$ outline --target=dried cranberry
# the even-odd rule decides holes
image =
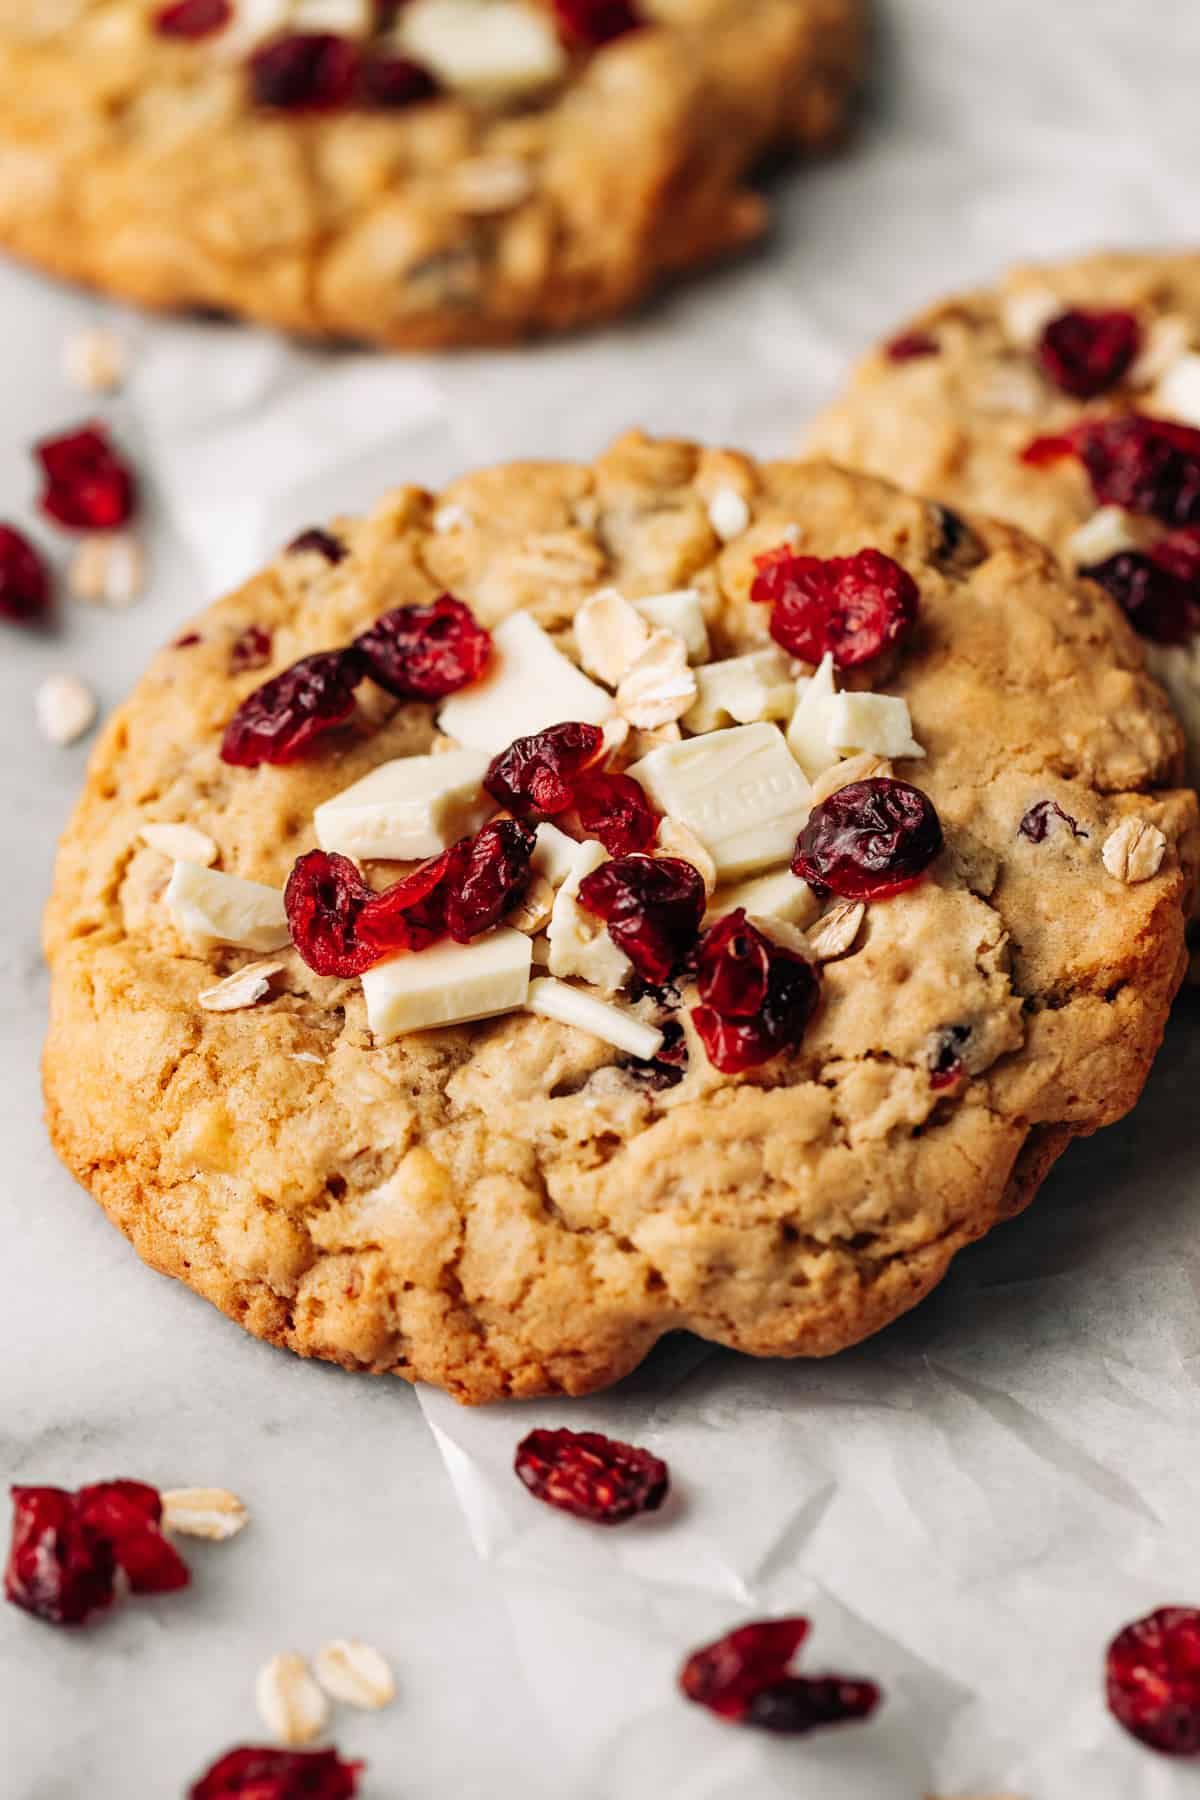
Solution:
[[[271,661],[273,641],[272,633],[252,623],[243,630],[230,646],[228,666],[230,674],[249,672],[265,666]]]
[[[1109,1708],[1121,1725],[1144,1744],[1168,1754],[1187,1756],[1200,1754],[1200,1609],[1188,1607],[1164,1607],[1125,1627],[1108,1646],[1106,1661],[1106,1689]]]
[[[11,1546],[5,1573],[5,1595],[9,1601],[37,1617],[54,1624],[78,1624],[111,1602],[114,1589],[115,1560],[111,1543],[80,1517],[73,1494],[54,1487],[15,1486],[11,1489],[14,1509]]]
[[[971,1035],[971,1027],[963,1025],[951,1025],[932,1033],[927,1052],[927,1065],[929,1069],[931,1087],[938,1090],[952,1086],[967,1072],[962,1052]]]
[[[154,29],[159,35],[187,39],[200,39],[220,31],[233,20],[233,0],[173,0],[172,4],[162,7],[154,17]]]
[[[40,555],[30,542],[13,527],[0,524],[0,616],[15,622],[29,621],[44,612],[49,602],[50,584],[47,568]]]
[[[452,882],[460,866],[461,846],[455,846],[430,858],[397,883],[375,895],[357,918],[357,933],[363,945],[371,950],[373,962],[402,951],[419,951],[445,935],[447,901]]]
[[[1075,838],[1086,838],[1089,834],[1080,828],[1076,819],[1070,815],[1055,801],[1046,799],[1033,804],[1023,816],[1018,827],[1019,834],[1034,843],[1040,844],[1046,839],[1054,817],[1064,822]]]
[[[429,100],[438,93],[438,84],[433,75],[422,65],[400,55],[371,50],[361,70],[361,98],[366,105],[379,110],[397,110]]]
[[[789,1673],[791,1663],[809,1633],[809,1621],[800,1617],[750,1623],[693,1653],[684,1664],[678,1681],[685,1697],[729,1721],[753,1725],[768,1730],[798,1734],[826,1725],[869,1717],[880,1701],[880,1691],[873,1683],[848,1680],[839,1676],[803,1677]]]
[[[492,654],[492,636],[477,622],[468,606],[447,593],[430,604],[398,608],[383,615],[355,641],[374,681],[402,700],[438,701],[480,678]]]
[[[681,859],[626,856],[608,861],[581,880],[578,897],[584,908],[604,920],[611,936],[646,982],[665,983],[695,944],[707,901],[703,880],[693,865]]]
[[[1183,579],[1152,554],[1124,550],[1099,563],[1081,568],[1078,573],[1102,586],[1121,608],[1139,635],[1161,644],[1186,643],[1200,627],[1200,587],[1193,581]]]
[[[375,897],[353,862],[345,856],[317,849],[300,857],[291,871],[284,892],[284,904],[293,943],[306,964],[318,974],[346,978],[360,975],[382,958],[380,950],[361,941],[357,930],[364,907]]]
[[[180,649],[194,647],[203,641],[201,634],[191,630],[178,638],[172,644],[171,648]]]
[[[849,784],[815,807],[799,837],[792,865],[793,872],[820,892],[831,892],[849,900],[880,900],[917,884],[943,847],[942,827],[932,801],[918,788],[890,778],[878,777]]]
[[[80,1489],[76,1497],[77,1512],[83,1523],[111,1544],[117,1565],[124,1572],[134,1593],[157,1593],[173,1591],[189,1586],[190,1574],[186,1564],[159,1528],[163,1507],[157,1490],[145,1484],[124,1479],[90,1485]]]
[[[878,550],[864,549],[852,557],[824,559],[799,555],[786,546],[755,559],[759,572],[752,586],[751,599],[772,605],[771,636],[791,655],[815,664],[829,651],[840,668],[855,667],[874,658],[905,635],[915,623],[919,600],[917,586],[906,570]]]
[[[328,110],[347,105],[354,99],[360,71],[360,53],[355,42],[331,33],[292,33],[272,39],[250,57],[248,65],[252,96],[257,105],[276,110]]]
[[[363,1763],[343,1761],[334,1749],[301,1751],[242,1746],[224,1754],[189,1790],[189,1800],[354,1800]]]
[[[725,1018],[753,1017],[759,1012],[766,997],[769,982],[772,945],[763,933],[749,923],[744,910],[739,908],[712,927],[701,940],[696,956],[698,989],[702,1000]]]
[[[628,1075],[649,1092],[662,1092],[678,1086],[684,1080],[688,1063],[688,1053],[685,1035],[682,1027],[677,1020],[668,1019],[661,1026],[663,1041],[656,1056],[649,1061],[633,1059],[622,1065]]]
[[[348,554],[345,544],[335,535],[321,528],[313,527],[300,532],[287,544],[287,553],[292,554],[311,552],[319,555],[334,566],[343,561]]]
[[[1136,316],[1125,310],[1103,311],[1076,309],[1062,313],[1046,325],[1037,348],[1037,358],[1044,373],[1061,391],[1080,399],[1094,398],[1118,384],[1138,354],[1142,335]]]
[[[1045,467],[1076,454],[1076,447],[1072,438],[1063,434],[1038,436],[1025,445],[1019,454],[1019,460],[1032,467]]]
[[[638,28],[643,22],[631,0],[552,0],[560,34],[570,47],[586,48],[601,45]]]
[[[709,930],[696,950],[697,983],[703,1004],[692,1010],[692,1019],[713,1066],[723,1073],[740,1073],[799,1045],[820,997],[820,977],[817,967],[800,954],[772,942],[748,921],[741,908]]]
[[[1087,470],[1097,499],[1104,504],[1113,504],[1156,517],[1168,525],[1200,525],[1200,430],[1138,414],[1130,414],[1106,419],[1085,421],[1073,434],[1073,443]]]
[[[593,1432],[539,1429],[530,1433],[518,1446],[513,1467],[519,1479],[534,1496],[551,1506],[601,1524],[617,1524],[661,1506],[669,1489],[669,1473],[666,1463],[645,1450]]]
[[[1194,588],[1200,600],[1200,528],[1179,528],[1160,537],[1148,553],[1155,564]]]
[[[221,756],[226,763],[244,767],[288,763],[300,756],[316,738],[346,721],[355,707],[355,690],[366,670],[355,650],[335,650],[304,657],[248,695],[228,722],[222,739]]]
[[[519,816],[554,816],[567,810],[574,801],[580,775],[600,758],[605,743],[600,727],[582,722],[563,722],[517,740],[493,759],[484,777],[483,787],[502,805]]]
[[[111,530],[125,523],[133,511],[136,495],[133,474],[114,449],[103,426],[93,424],[59,437],[45,440],[34,447],[46,481],[39,501],[44,513],[67,528],[95,531]]]
[[[515,903],[528,880],[536,834],[515,820],[505,819],[484,826],[476,836],[455,846],[455,859],[445,901],[445,921],[450,937],[463,944],[496,924]]]
[[[900,363],[936,355],[940,353],[940,346],[937,339],[930,333],[922,331],[915,331],[899,335],[888,342],[885,347],[885,356],[892,362]]]
[[[575,805],[585,836],[599,841],[612,857],[649,851],[657,835],[659,818],[636,779],[629,775],[599,772],[585,776],[575,787]]]

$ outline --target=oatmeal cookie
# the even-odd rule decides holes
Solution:
[[[509,341],[535,331],[571,328],[630,308],[662,278],[745,245],[765,228],[766,208],[747,176],[768,151],[822,145],[838,133],[864,58],[863,0],[404,0],[0,0],[0,245],[44,269],[150,306],[216,308],[296,332],[407,348]]]
[[[466,1402],[596,1389],[630,1371],[663,1333],[682,1328],[758,1356],[827,1355],[873,1332],[924,1297],[960,1248],[1024,1206],[1068,1142],[1122,1116],[1140,1093],[1183,967],[1183,919],[1198,838],[1195,796],[1177,789],[1182,737],[1128,624],[1099,586],[1069,583],[1045,550],[1008,525],[945,513],[874,478],[820,463],[772,463],[633,434],[591,464],[519,464],[471,474],[440,495],[403,487],[365,516],[311,531],[162,650],[103,736],[61,849],[45,928],[53,1001],[44,1064],[48,1122],[57,1151],[151,1265],[186,1282],[258,1337],[344,1366],[436,1382]]]

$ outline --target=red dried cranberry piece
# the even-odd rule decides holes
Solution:
[[[1135,315],[1125,310],[1105,311],[1074,309],[1060,314],[1046,325],[1037,348],[1037,358],[1044,373],[1061,391],[1080,399],[1094,398],[1116,385],[1127,371],[1140,350],[1141,330]]]
[[[712,928],[701,941],[696,954],[698,984],[703,1003],[692,1010],[692,1018],[714,1068],[731,1075],[755,1067],[800,1044],[820,996],[820,971],[802,955],[773,943],[748,922],[741,908]]]
[[[1025,445],[1019,454],[1019,460],[1033,467],[1045,467],[1076,454],[1076,447],[1072,437],[1059,434],[1038,436]]]
[[[0,525],[0,616],[15,622],[25,622],[43,613],[49,603],[50,585],[48,570],[40,555],[30,542],[12,526]]]
[[[244,767],[288,763],[299,757],[316,738],[346,721],[355,707],[354,693],[366,670],[354,649],[320,652],[301,659],[248,695],[225,727],[220,756],[226,763]]]
[[[400,55],[370,51],[361,71],[361,98],[366,105],[379,110],[398,110],[432,99],[438,92],[438,83],[432,74],[420,64]]]
[[[224,28],[233,18],[232,0],[173,0],[172,4],[162,7],[154,17],[154,29],[159,35],[192,40],[204,38]]]
[[[358,1779],[364,1764],[343,1761],[335,1750],[292,1751],[266,1747],[241,1746],[224,1754],[189,1790],[189,1800],[352,1800],[358,1790]]]
[[[184,1561],[159,1528],[163,1508],[156,1488],[124,1479],[84,1486],[75,1497],[80,1520],[111,1544],[117,1565],[123,1570],[134,1593],[158,1593],[178,1590],[190,1584],[190,1573]]]
[[[805,1677],[789,1673],[790,1664],[809,1631],[809,1621],[798,1617],[748,1624],[693,1653],[680,1671],[679,1684],[686,1697],[726,1720],[780,1733],[801,1734],[820,1727],[869,1717],[879,1704],[881,1694],[876,1684],[833,1676]]]
[[[244,673],[266,666],[271,659],[273,641],[272,634],[259,626],[252,624],[244,629],[230,646],[228,665],[230,674]]]
[[[601,45],[640,27],[643,22],[631,0],[552,0],[561,37],[570,47],[585,48]]]
[[[203,641],[201,634],[193,630],[175,639],[171,647],[177,649],[183,649],[196,646]]]
[[[629,775],[598,772],[587,776],[575,786],[575,805],[585,836],[599,841],[612,857],[649,851],[657,836],[659,818],[636,779]]]
[[[600,1524],[619,1524],[642,1513],[659,1509],[668,1493],[669,1473],[666,1463],[645,1450],[594,1432],[538,1429],[530,1433],[518,1446],[514,1464],[516,1475],[535,1497],[561,1510]]]
[[[662,1092],[678,1086],[685,1077],[688,1063],[688,1051],[683,1028],[677,1020],[669,1019],[662,1023],[663,1041],[656,1056],[650,1061],[631,1059],[621,1065],[630,1076],[649,1092]]]
[[[292,33],[271,40],[250,57],[248,65],[252,96],[257,105],[276,110],[327,110],[349,105],[354,98],[360,71],[360,52],[355,42],[331,33]]]
[[[132,472],[115,451],[103,426],[92,424],[71,433],[37,443],[34,450],[46,479],[39,503],[47,515],[66,528],[96,531],[111,530],[125,523],[134,509],[136,490]]]
[[[465,839],[455,846],[452,874],[448,882],[445,906],[445,927],[454,940],[463,944],[495,925],[516,902],[528,880],[536,835],[514,819],[489,823],[472,839]]]
[[[1200,1609],[1188,1607],[1163,1607],[1125,1627],[1109,1644],[1106,1659],[1106,1691],[1109,1708],[1121,1725],[1142,1743],[1167,1754],[1189,1756],[1200,1754]]]
[[[696,956],[698,989],[702,1000],[726,1019],[752,1017],[759,1012],[766,997],[769,982],[772,946],[763,933],[749,923],[744,910],[739,908],[711,928],[701,940]]]
[[[341,855],[314,849],[297,859],[284,890],[284,906],[294,944],[305,963],[319,974],[347,979],[361,974],[382,958],[380,949],[361,942],[357,928],[364,908],[375,896],[353,862]]]
[[[875,1683],[836,1676],[814,1677],[792,1676],[759,1692],[751,1700],[745,1716],[745,1724],[779,1734],[802,1735],[819,1728],[869,1718],[881,1700],[880,1690]]]
[[[885,356],[892,362],[900,363],[936,355],[940,353],[940,346],[937,339],[930,333],[922,331],[915,331],[899,335],[888,342],[885,348]]]
[[[5,1575],[5,1598],[35,1616],[53,1624],[78,1624],[113,1600],[115,1563],[112,1544],[80,1517],[73,1494],[54,1487],[14,1486],[12,1539]]]
[[[419,951],[445,935],[447,903],[452,881],[460,869],[461,847],[457,845],[428,859],[401,881],[374,896],[358,917],[357,932],[361,943],[370,950],[372,963],[402,951]]]
[[[347,548],[337,536],[321,528],[314,527],[303,530],[292,539],[286,547],[289,554],[312,552],[321,556],[329,563],[335,565],[341,562],[348,554]]]
[[[1042,843],[1046,838],[1054,818],[1061,819],[1068,827],[1075,838],[1086,838],[1089,834],[1080,828],[1076,819],[1070,815],[1055,801],[1047,799],[1035,803],[1026,811],[1018,827],[1018,833],[1033,843]]]
[[[1168,525],[1200,525],[1200,430],[1138,414],[1130,414],[1102,420],[1086,421],[1073,434],[1073,443],[1087,470],[1097,500],[1156,517]]]
[[[1200,626],[1200,589],[1178,576],[1150,555],[1125,550],[1097,564],[1081,568],[1079,573],[1102,587],[1115,600],[1139,634],[1157,643],[1180,644],[1189,640]]]
[[[700,872],[684,859],[625,856],[606,862],[583,879],[579,887],[579,903],[606,923],[610,935],[645,981],[655,984],[667,982],[696,942],[707,899]]]
[[[1155,564],[1194,588],[1200,600],[1200,528],[1181,528],[1163,535],[1151,548],[1149,554]]]
[[[579,776],[601,756],[605,741],[600,727],[582,722],[564,722],[517,740],[493,759],[484,777],[483,787],[502,805],[519,816],[554,816],[567,810],[574,802]]]
[[[952,1025],[938,1030],[931,1034],[927,1050],[927,1064],[930,1074],[930,1086],[936,1090],[950,1088],[967,1072],[962,1053],[971,1036],[971,1027],[964,1025]]]
[[[468,605],[445,593],[431,604],[397,608],[383,615],[354,641],[374,681],[401,699],[432,702],[444,698],[481,677],[492,654],[492,636],[477,622]]]
[[[849,784],[813,809],[798,839],[791,870],[819,891],[857,900],[880,900],[917,884],[943,847],[942,827],[932,801],[918,788],[890,778],[878,777]]]
[[[815,664],[829,651],[839,668],[855,667],[874,658],[905,635],[916,621],[919,597],[915,581],[898,563],[875,549],[864,549],[852,557],[824,559],[799,555],[786,546],[755,559],[759,571],[751,590],[752,601],[772,604],[771,635],[790,655]]]

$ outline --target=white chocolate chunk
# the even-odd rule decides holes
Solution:
[[[629,772],[641,783],[659,810],[687,824],[711,852],[721,879],[733,879],[788,859],[809,809],[809,782],[790,753],[781,732],[771,723],[756,723],[716,732],[653,750]]]
[[[1181,355],[1167,370],[1158,384],[1156,395],[1156,410],[1161,410],[1183,423],[1193,427],[1200,427],[1200,354],[1189,352]]]
[[[497,807],[481,786],[490,759],[484,751],[457,748],[440,754],[402,758],[388,762],[317,808],[313,819],[320,848],[361,859],[412,860],[431,856],[478,829]]]
[[[268,37],[286,28],[290,22],[292,10],[291,0],[235,0],[233,16],[229,24],[213,42],[219,44],[222,55],[232,57],[243,54]]]
[[[787,742],[792,754],[810,780],[814,780],[839,760],[837,753],[830,745],[826,715],[828,704],[836,693],[833,658],[828,653],[808,682],[798,684],[798,700],[787,733]]]
[[[96,719],[98,706],[94,693],[80,678],[70,674],[61,673],[48,676],[37,689],[34,696],[34,706],[40,731],[50,742],[62,746],[73,743],[90,729]]]
[[[1043,286],[1024,286],[1007,296],[1002,302],[1002,323],[1007,334],[1013,343],[1022,348],[1032,348],[1038,341],[1049,322],[1066,309],[1066,305],[1051,288]]]
[[[299,33],[330,33],[350,37],[365,36],[371,28],[372,20],[371,0],[291,0],[290,28]]]
[[[689,660],[694,664],[707,662],[710,652],[708,633],[703,611],[701,594],[697,589],[687,588],[635,599],[630,604],[653,627],[671,632],[682,638],[686,646]]]
[[[616,688],[625,674],[637,661],[650,642],[650,628],[644,616],[615,588],[605,588],[591,596],[578,610],[572,623],[583,669],[611,688]]]
[[[736,489],[726,486],[718,489],[709,503],[708,514],[713,531],[722,542],[729,542],[747,530],[751,522],[751,510],[746,500]]]
[[[527,1003],[528,1010],[562,1023],[575,1026],[642,1060],[651,1060],[662,1046],[665,1034],[640,1020],[627,1010],[612,1005],[584,991],[554,978],[541,978],[531,981]]]
[[[570,874],[580,847],[579,842],[551,823],[545,822],[537,827],[535,846],[531,860],[533,869],[555,888],[560,887]]]
[[[212,838],[194,826],[181,822],[147,823],[140,828],[139,835],[144,843],[175,860],[184,860],[208,868],[218,859],[218,846]]]
[[[493,662],[483,679],[448,699],[440,710],[439,727],[461,744],[496,754],[516,739],[568,720],[601,725],[613,711],[613,698],[578,669],[555,646],[549,636],[527,612],[514,613],[493,631]]]
[[[577,976],[606,991],[615,991],[624,985],[632,973],[632,964],[610,936],[604,923],[578,903],[578,892],[581,881],[610,858],[604,848],[596,839],[577,845],[570,872],[558,892],[547,931],[549,946],[549,970],[555,976]]]
[[[404,1033],[476,1021],[520,1008],[526,1000],[531,962],[531,939],[512,928],[498,928],[465,945],[452,942],[441,943],[420,952],[407,952],[375,965],[361,977],[369,1025],[377,1043],[389,1042]]]
[[[1136,548],[1137,540],[1131,530],[1132,516],[1119,506],[1107,505],[1100,508],[1072,534],[1067,544],[1068,556],[1077,569],[1091,567],[1125,551]]]
[[[496,95],[514,95],[538,90],[558,80],[567,70],[567,56],[548,14],[514,0],[493,0],[482,6],[475,0],[415,0],[401,12],[396,34],[405,52],[430,69],[446,87]]]
[[[467,509],[455,503],[448,503],[438,508],[433,516],[432,525],[436,534],[443,535],[457,531],[471,529],[474,523],[473,517]]]
[[[712,898],[704,919],[705,929],[739,908],[756,917],[774,918],[804,929],[820,912],[820,903],[809,885],[786,868],[753,879],[720,888]]]
[[[184,860],[177,860],[163,898],[183,935],[199,950],[222,944],[264,953],[280,949],[291,941],[281,890]]]
[[[1155,386],[1177,359],[1188,351],[1192,340],[1192,328],[1189,320],[1181,314],[1162,314],[1153,319],[1144,327],[1139,351],[1127,375],[1129,386],[1145,388]]]
[[[857,692],[834,695],[826,704],[827,733],[832,748],[844,753],[868,751],[886,758],[925,757],[924,749],[914,740],[907,702],[902,697]]]
[[[685,727],[693,733],[709,732],[732,723],[744,724],[764,720],[790,718],[796,702],[797,686],[788,657],[773,645],[744,655],[702,666],[696,670],[697,698],[682,720]]]

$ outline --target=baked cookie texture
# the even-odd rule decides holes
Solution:
[[[1136,410],[1167,419],[1180,418],[1180,365],[1200,354],[1200,250],[1172,253],[1099,253],[1056,264],[1017,267],[993,287],[936,302],[897,328],[892,338],[862,359],[843,393],[805,435],[805,448],[964,508],[987,512],[1016,524],[1051,547],[1069,569],[1099,562],[1120,546],[1077,537],[1099,508],[1082,462],[1070,456],[1033,466],[1020,456],[1034,437],[1058,435],[1082,420]],[[1038,368],[1037,339],[1051,316],[1075,308],[1132,311],[1141,326],[1141,350],[1115,388],[1085,401],[1063,392]],[[1167,688],[1188,734],[1190,779],[1200,785],[1200,636],[1182,644],[1143,643],[1150,667]],[[888,347],[928,335],[937,353],[894,356]],[[1153,537],[1155,527],[1129,519],[1131,545]],[[1200,425],[1198,388],[1183,422]]]
[[[756,465],[740,454],[629,435],[591,465],[522,464],[471,474],[438,497],[409,486],[334,528],[350,553],[334,566],[312,552],[286,553],[160,653],[96,747],[83,796],[63,840],[45,926],[53,996],[44,1065],[48,1125],[57,1151],[151,1265],[186,1282],[258,1337],[352,1368],[432,1381],[467,1402],[596,1389],[632,1369],[662,1334],[681,1328],[759,1356],[828,1355],[876,1330],[928,1294],[958,1249],[1024,1207],[1068,1142],[1120,1117],[1138,1097],[1183,968],[1183,914],[1197,849],[1196,799],[1171,787],[1181,768],[1181,734],[1127,624],[1099,589],[1068,584],[1044,549],[1002,523],[958,520],[880,481],[820,463]],[[715,1073],[687,1021],[690,1064],[678,1087],[653,1093],[615,1050],[578,1029],[527,1013],[373,1044],[358,983],[316,977],[289,951],[282,987],[251,1011],[202,1012],[196,995],[249,955],[189,952],[161,899],[171,864],[138,836],[147,822],[186,821],[214,838],[222,869],[278,886],[313,840],[313,807],[385,760],[430,747],[431,709],[371,692],[353,722],[302,763],[250,771],[219,760],[221,727],[250,688],[300,655],[341,643],[388,607],[453,590],[489,625],[525,607],[570,651],[575,609],[605,583],[634,596],[698,587],[717,657],[766,642],[766,609],[747,600],[756,556],[786,536],[822,557],[875,546],[901,562],[920,585],[920,623],[886,683],[906,699],[925,760],[900,765],[937,803],[947,843],[929,878],[870,909],[852,953],[825,966],[822,1002],[800,1049],[739,1077]],[[1130,817],[1162,829],[1167,852],[1151,878],[1126,883],[1109,872],[1100,847]],[[949,1092],[931,1082],[931,1056],[948,1027],[962,1027],[967,1078]],[[274,634],[270,668],[231,676],[230,647],[251,624]],[[1056,829],[1037,844],[1018,832],[1024,814],[1043,799],[1057,802],[1087,837]],[[710,523],[710,501],[731,488],[746,501],[746,528],[722,543]]]
[[[412,348],[509,341],[530,333],[580,326],[629,308],[665,277],[746,245],[766,228],[767,205],[746,180],[767,151],[822,145],[839,132],[864,59],[864,0],[645,0],[647,25],[572,63],[556,85],[508,103],[460,91],[399,110],[266,111],[251,104],[244,59],[152,32],[160,0],[0,0],[0,245],[43,269],[149,306],[218,308],[295,332]]]

